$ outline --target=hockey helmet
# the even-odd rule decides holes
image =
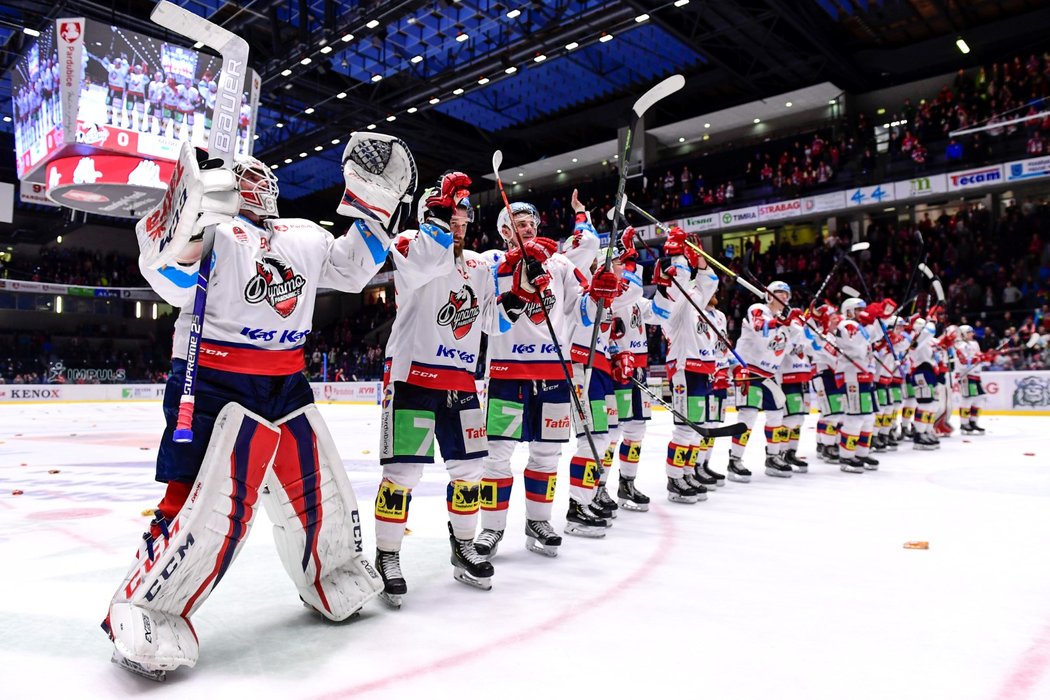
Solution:
[[[540,224],[539,212],[535,206],[526,202],[510,202],[510,214],[505,206],[500,212],[497,219],[497,231],[502,239],[509,244],[516,244],[516,238],[511,221],[511,213],[516,221],[520,220],[521,215],[531,217],[533,221],[533,234],[530,238],[538,235]]]
[[[279,217],[277,203],[279,192],[278,180],[269,168],[255,157],[249,157],[237,160],[233,167],[233,171],[236,176],[241,196],[241,208],[252,212],[263,217]]]
[[[967,324],[964,324],[957,327],[958,335],[964,340],[972,340],[974,333],[973,327]]]
[[[767,285],[767,302],[772,301],[775,295],[782,292],[786,294],[786,299],[780,299],[778,296],[777,300],[785,304],[789,303],[791,298],[791,287],[785,281],[776,280]]]
[[[943,332],[944,336],[949,340],[953,342],[959,337],[959,328],[954,324],[946,327]]]
[[[855,318],[857,313],[868,306],[864,300],[857,298],[849,298],[842,302],[840,309],[842,316],[846,318]]]

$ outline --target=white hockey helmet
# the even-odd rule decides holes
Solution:
[[[514,231],[511,221],[511,215],[505,206],[500,212],[497,219],[497,231],[502,239],[509,244],[516,244],[515,240]],[[510,202],[510,210],[516,220],[521,215],[527,215],[533,218],[535,233],[538,235],[540,224],[540,216],[536,207],[530,203],[524,202]]]
[[[777,299],[785,304],[789,303],[791,298],[791,287],[785,281],[776,280],[767,285],[767,302],[772,301],[772,297],[778,293],[782,292],[786,293],[787,297],[786,299]]]
[[[964,324],[957,327],[958,335],[964,340],[969,340],[973,339],[974,331],[973,327],[967,324]]]
[[[241,197],[241,208],[252,212],[263,217],[279,217],[277,202],[279,194],[278,180],[269,167],[256,158],[249,156],[237,160],[232,168],[237,180]]]
[[[842,302],[840,309],[842,316],[846,318],[855,318],[857,313],[867,307],[866,303],[863,299],[857,298],[849,298]]]

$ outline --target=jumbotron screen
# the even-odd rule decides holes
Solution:
[[[17,61],[12,76],[18,178],[40,181],[39,167],[57,155],[83,154],[98,149],[150,159],[176,160],[182,141],[188,140],[198,147],[207,148],[221,59],[183,46],[83,18],[56,19],[54,28],[45,30],[29,50]],[[258,74],[249,70],[243,87],[236,152],[246,156],[251,154],[260,83]]]

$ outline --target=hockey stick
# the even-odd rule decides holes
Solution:
[[[876,352],[872,352],[872,355],[878,364],[891,375],[895,375],[900,368],[903,362],[902,358],[897,355],[892,343],[889,339],[889,332],[884,323],[880,315],[876,319],[882,333],[884,342],[896,364],[896,369],[890,369],[881,359]],[[870,290],[862,273],[858,265],[853,259],[846,255],[845,257],[853,268],[864,290],[864,296],[871,300]],[[860,297],[859,291],[847,285],[843,287],[843,291],[847,293],[854,292],[849,296]],[[902,373],[902,379],[906,378]]]
[[[843,285],[842,292],[847,296],[854,298],[859,298],[861,295],[860,291],[848,285]]]
[[[834,276],[844,257],[850,253],[859,252],[870,248],[870,243],[866,242],[859,242],[852,245],[847,253],[840,254],[828,275],[816,293],[808,306],[811,311],[822,296],[824,291]]]
[[[722,273],[727,275],[731,278],[738,284],[762,299],[763,293],[701,248],[688,241],[685,243],[690,246],[693,250],[702,256],[713,266]],[[648,212],[639,207],[632,202],[628,201],[626,206],[649,221],[659,230],[667,234],[667,229],[658,219]]]
[[[641,118],[652,105],[684,87],[684,77],[678,73],[662,81],[642,95],[633,105],[630,119],[625,135],[624,148],[621,156],[619,177],[613,210],[622,217],[625,203],[625,191],[628,165],[632,149],[634,133]],[[605,310],[604,304],[599,303],[597,308],[587,362],[585,366],[585,390],[589,385],[589,380],[592,369],[601,322]],[[614,245],[617,239],[616,220],[614,216],[610,232],[610,237],[603,271],[611,270]]]
[[[632,375],[629,380],[643,391],[653,400],[670,412],[681,421],[689,426],[701,436],[706,438],[733,437],[743,434],[747,429],[746,423],[740,422],[712,428],[707,428],[694,423],[677,411],[656,394],[645,384]]]
[[[240,95],[247,66],[248,46],[245,40],[207,20],[166,0],[160,0],[151,13],[151,18],[155,23],[214,50],[222,56],[222,63],[208,147],[208,159],[220,159],[222,168],[231,168],[234,162],[234,152],[240,108]],[[194,413],[195,386],[212,260],[215,230],[213,225],[203,231],[202,247],[189,332],[185,376],[177,421],[173,436],[174,442],[193,442],[192,421]]]
[[[713,323],[706,324],[722,342],[744,370],[748,370],[748,365],[735,351],[729,338]],[[703,311],[692,297],[684,288],[673,274],[668,277],[678,290],[696,311],[701,318],[708,319],[708,315]],[[640,236],[636,239],[641,242],[644,248],[651,254],[658,258],[653,250],[647,242]],[[696,250],[703,252],[699,247],[691,246]],[[687,245],[692,245],[687,241]]]
[[[602,462],[587,420],[587,415],[583,407],[581,398],[577,395],[574,384],[565,361],[563,352],[543,299],[541,290],[539,305],[541,309],[545,323],[569,389],[570,396],[598,468],[601,468]],[[495,150],[492,159],[492,166],[498,189],[509,217],[510,226],[519,247],[522,252],[522,263],[524,263],[525,251],[524,240],[514,224],[513,213],[500,176],[499,171],[503,157],[501,150]]]
[[[928,254],[925,248],[925,244],[920,230],[916,227],[915,235],[918,240],[922,256],[920,260],[914,268],[910,277],[908,285],[905,292],[902,296],[903,299],[910,300],[912,304],[912,308],[908,315],[914,312],[914,306],[917,300],[917,295],[912,298],[912,292],[917,281],[917,276],[919,272],[919,267],[925,264]]]

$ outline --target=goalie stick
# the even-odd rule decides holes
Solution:
[[[209,160],[221,160],[221,167],[229,169],[233,166],[242,87],[247,68],[248,46],[246,41],[227,30],[167,0],[160,0],[151,13],[151,18],[155,23],[205,46],[221,54],[222,62],[208,147]],[[177,421],[173,436],[174,442],[193,442],[192,424],[199,355],[212,262],[215,229],[210,225],[203,232],[202,247],[190,325],[185,376]]]
[[[652,105],[684,87],[684,77],[678,73],[660,82],[645,93],[634,103],[629,123],[625,135],[624,147],[620,162],[620,172],[614,204],[614,212],[622,218],[626,201],[625,192],[628,166],[633,144],[633,135],[642,116]],[[599,303],[596,313],[585,371],[584,389],[589,388],[589,380],[592,369],[601,322],[605,310],[603,304]],[[608,271],[612,265],[613,249],[617,238],[616,221],[613,217],[610,232],[610,237],[605,262],[601,270]]]
[[[596,465],[601,466],[602,461],[588,424],[587,415],[582,405],[581,398],[577,394],[565,360],[563,352],[547,310],[541,295],[540,305],[545,323],[565,378],[567,382],[571,399],[594,457]],[[492,159],[492,167],[498,189],[509,217],[510,225],[522,254],[522,264],[524,264],[525,246],[521,234],[514,225],[513,212],[499,173],[503,158],[502,150],[495,150]]]
[[[648,395],[653,400],[695,431],[702,437],[708,438],[733,437],[743,434],[747,429],[747,425],[741,422],[710,428],[703,427],[691,421],[676,410],[662,399],[645,384],[632,375],[631,382]]]

